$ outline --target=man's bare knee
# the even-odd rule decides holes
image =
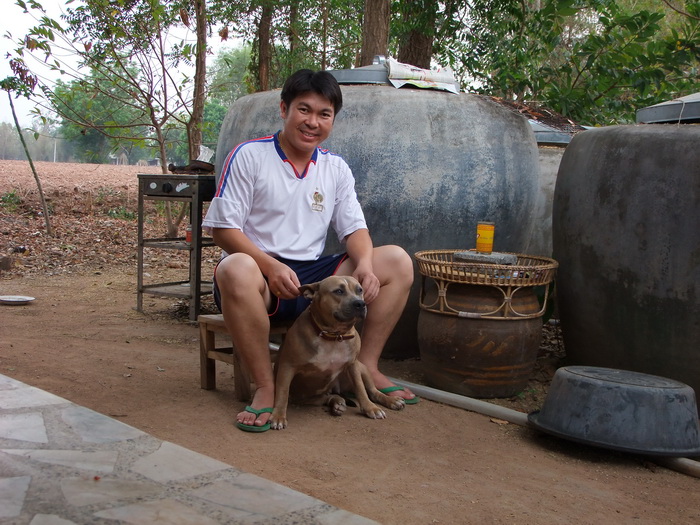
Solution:
[[[385,245],[377,248],[375,267],[376,273],[386,276],[392,280],[400,281],[409,286],[412,284],[414,276],[413,271],[413,263],[410,255],[402,248],[396,245]]]
[[[216,274],[217,280],[220,290],[232,293],[245,291],[249,294],[252,289],[260,290],[264,283],[264,279],[261,272],[253,258],[246,254],[240,253],[236,253],[228,256],[218,264]]]
[[[410,255],[402,248],[398,246],[391,246],[392,250],[392,256],[395,261],[395,268],[405,277],[409,277],[412,281],[413,277],[413,262]]]

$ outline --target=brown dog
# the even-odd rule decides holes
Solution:
[[[280,349],[275,369],[275,403],[270,421],[272,429],[284,429],[287,425],[286,411],[290,395],[293,401],[309,404],[326,404],[333,415],[341,415],[346,409],[345,400],[339,394],[339,380],[346,380],[353,391],[361,412],[370,418],[379,419],[387,417],[384,410],[371,401],[377,402],[396,411],[405,407],[401,398],[379,392],[366,368],[358,359],[361,342],[354,325],[366,316],[366,307],[361,286],[356,279],[346,276],[331,276],[321,281],[300,287],[300,292],[312,301],[310,306],[304,311],[290,328]]]

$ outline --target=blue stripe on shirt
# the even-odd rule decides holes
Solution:
[[[267,142],[274,140],[274,136],[269,136],[265,137],[259,138],[243,142],[236,146],[227,156],[222,166],[222,175],[219,181],[219,185],[216,192],[216,197],[220,197],[224,191],[228,182],[230,171],[230,167],[241,148],[250,143],[263,142]]]

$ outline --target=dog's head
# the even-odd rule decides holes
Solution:
[[[364,300],[362,287],[357,280],[349,276],[330,276],[319,282],[301,286],[300,291],[304,297],[312,301],[311,307],[317,320],[329,326],[339,323],[354,323],[365,318],[367,308]]]

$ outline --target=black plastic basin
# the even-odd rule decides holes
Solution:
[[[695,393],[691,387],[681,382],[653,375],[600,367],[570,366],[558,369],[553,378],[549,392],[540,411],[536,411],[528,415],[529,423],[535,428],[549,434],[582,443],[621,451],[664,456],[700,456],[700,433]]]

